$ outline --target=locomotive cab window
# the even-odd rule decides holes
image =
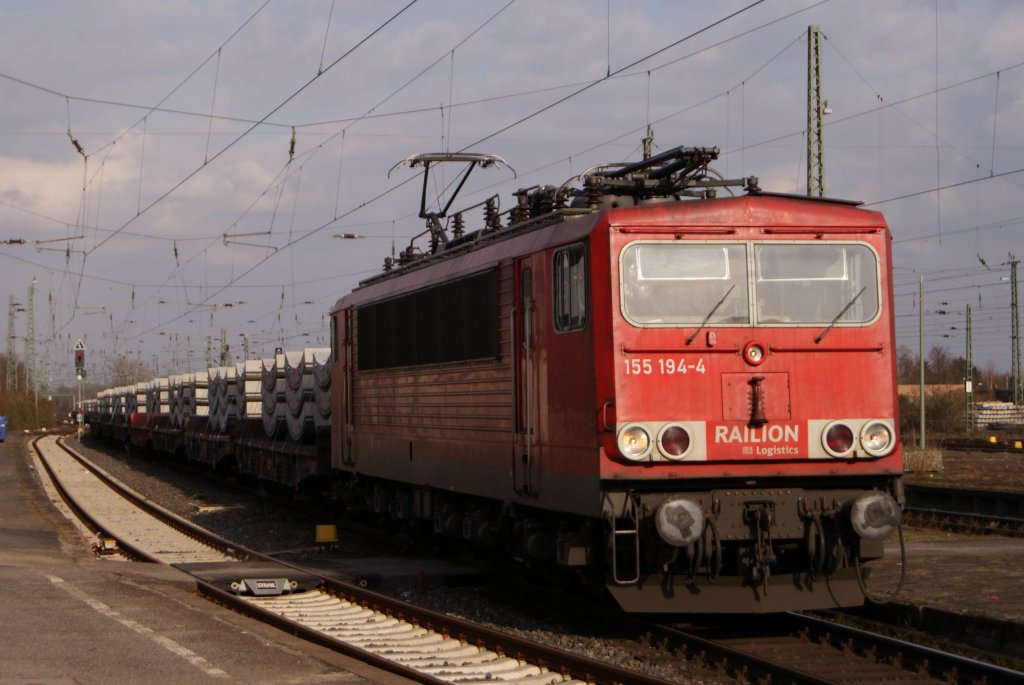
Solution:
[[[627,319],[638,325],[673,325],[700,324],[706,320],[710,324],[749,324],[749,310],[746,245],[740,244],[727,244],[640,242],[626,247],[621,256],[622,308]]]
[[[875,320],[880,310],[878,256],[868,245],[859,243],[783,242],[779,241],[734,243],[639,241],[625,246],[620,256],[620,293],[622,313],[631,324],[643,327],[750,326],[829,325],[865,325]]]
[[[558,250],[554,253],[552,282],[553,286],[553,323],[556,331],[563,332],[582,330],[586,325],[588,295],[587,291],[586,250],[584,244],[577,244]]]
[[[764,243],[755,246],[757,309],[758,323],[828,324],[835,320],[837,324],[863,324],[873,320],[879,311],[877,261],[874,252],[865,245],[849,244]]]

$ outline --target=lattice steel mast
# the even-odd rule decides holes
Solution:
[[[27,324],[26,333],[24,341],[24,354],[23,352],[24,363],[25,387],[26,393],[31,393],[35,388],[36,377],[35,358],[34,306],[34,299],[35,279],[28,285],[27,318]]]
[[[968,432],[973,431],[974,425],[974,406],[973,397],[974,381],[973,372],[974,368],[973,361],[973,346],[972,317],[971,304],[966,304],[966,370],[965,379],[966,401],[966,427]]]
[[[1011,279],[1011,304],[1012,328],[1011,332],[1012,344],[1012,400],[1015,405],[1020,405],[1024,399],[1022,395],[1022,373],[1021,362],[1019,305],[1017,267],[1020,262],[1010,253]]]
[[[825,104],[821,96],[822,75],[821,70],[821,32],[819,26],[813,25],[808,28],[808,86],[807,109],[807,196],[825,196],[824,142],[823,135],[823,116],[825,112]]]
[[[16,375],[17,363],[15,357],[15,316],[16,306],[13,295],[9,295],[8,326],[6,372],[6,390],[11,391],[16,390],[17,374]]]

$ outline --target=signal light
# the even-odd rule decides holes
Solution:
[[[687,431],[680,426],[674,425],[670,425],[663,429],[659,438],[660,447],[663,454],[670,459],[678,459],[683,457],[689,449],[690,445],[690,437]]]
[[[824,437],[825,448],[831,454],[837,457],[841,457],[850,451],[853,445],[854,437],[853,432],[850,427],[842,423],[833,423],[827,430]]]
[[[74,353],[75,369],[83,369],[85,365],[85,350],[75,350]]]

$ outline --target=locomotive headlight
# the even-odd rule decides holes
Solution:
[[[624,427],[620,430],[617,439],[617,445],[621,454],[628,459],[636,461],[644,459],[650,452],[652,445],[651,437],[645,428],[637,424],[632,424]]]
[[[657,509],[655,515],[655,523],[658,534],[666,543],[678,547],[687,546],[701,537],[705,526],[705,517],[702,507],[695,501],[686,497],[676,497],[662,503]]]
[[[765,360],[766,354],[766,349],[763,344],[756,342],[750,342],[744,347],[743,354],[745,361],[749,364],[755,366],[759,365]]]
[[[822,443],[825,450],[833,457],[843,457],[848,456],[853,446],[854,440],[854,435],[852,429],[844,423],[840,422],[835,422],[827,426],[822,436]]]
[[[873,540],[885,538],[893,532],[899,525],[901,521],[901,511],[899,505],[889,494],[877,491],[861,494],[850,507],[850,521],[855,531],[860,537]]]
[[[661,431],[658,440],[659,447],[662,454],[669,459],[682,459],[690,449],[691,443],[690,436],[686,429],[678,425],[671,424],[664,427]]]
[[[880,421],[871,421],[866,424],[861,431],[860,436],[861,445],[868,454],[872,456],[882,456],[890,452],[894,444],[892,428],[884,422]]]

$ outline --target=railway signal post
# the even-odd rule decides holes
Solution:
[[[76,377],[77,394],[76,429],[79,440],[82,435],[84,415],[81,410],[82,400],[82,382],[86,376],[85,365],[85,347],[84,342],[80,337],[77,341],[73,349]]]

